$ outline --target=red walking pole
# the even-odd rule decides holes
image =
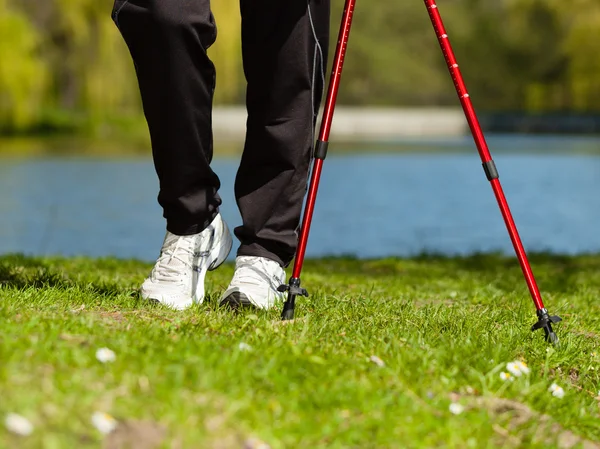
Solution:
[[[356,0],[346,0],[340,28],[333,66],[326,98],[325,106],[318,139],[316,143],[312,173],[302,221],[298,246],[292,275],[287,285],[280,285],[279,291],[288,293],[287,300],[284,305],[282,316],[282,320],[290,320],[294,318],[295,301],[297,296],[308,296],[307,291],[300,287],[300,277],[305,255],[307,243],[315,205],[323,163],[327,153],[330,132],[348,42]]]
[[[552,324],[562,320],[557,316],[550,316],[544,305],[526,254],[500,183],[498,172],[487,145],[480,125],[473,107],[458,65],[435,0],[424,0],[437,37],[451,75],[482,162],[487,178],[490,182],[498,203],[528,287],[537,311],[538,322],[532,326],[531,330],[544,329],[546,340],[557,344],[558,339],[552,328]]]

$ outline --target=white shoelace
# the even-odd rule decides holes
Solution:
[[[193,258],[195,253],[194,248],[194,242],[193,238],[188,238],[181,236],[175,236],[171,241],[167,241],[162,252],[155,265],[154,273],[157,280],[166,281],[174,280],[180,278],[183,270],[191,270],[193,267]]]
[[[234,284],[252,284],[259,285],[266,281],[275,291],[281,281],[273,274],[271,269],[266,261],[261,258],[253,258],[241,261],[236,268],[232,282]]]

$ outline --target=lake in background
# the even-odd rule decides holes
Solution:
[[[512,247],[491,188],[485,176],[470,137],[432,140],[413,139],[378,147],[388,151],[375,151],[366,144],[354,145],[352,152],[340,152],[334,147],[325,163],[306,257],[350,255],[362,258],[414,255],[425,251],[451,255],[495,251],[512,254]],[[156,259],[164,234],[162,211],[156,201],[158,184],[151,160],[147,157],[97,158],[58,157],[13,158],[0,158],[0,254],[17,252],[29,255],[52,255],[133,258],[149,261]],[[488,136],[488,143],[498,167],[502,184],[526,250],[562,253],[600,252],[600,138],[543,136]],[[233,183],[239,158],[216,158],[212,164],[222,181],[223,215],[232,229],[241,222],[233,194]]]

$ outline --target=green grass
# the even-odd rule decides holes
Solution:
[[[130,426],[140,425],[145,435],[159,428],[164,430],[160,448],[240,448],[252,436],[275,448],[600,447],[600,385],[600,255],[569,257],[535,254],[531,260],[548,309],[566,320],[556,326],[562,345],[550,349],[539,332],[530,333],[535,311],[515,259],[492,255],[477,255],[464,258],[424,257],[370,261],[331,259],[306,262],[302,282],[312,295],[299,301],[296,322],[285,325],[279,321],[279,311],[234,313],[218,309],[216,302],[233,273],[231,264],[209,274],[207,302],[183,313],[140,302],[136,290],[151,266],[137,261],[46,258],[0,256],[0,418],[13,411],[27,417],[36,427],[31,437],[18,437],[0,427],[0,448],[76,448],[99,447],[120,448],[116,437],[102,437],[89,420],[94,411],[106,411]],[[518,359],[526,361],[532,373],[509,383],[501,380],[499,373],[506,370],[506,363]],[[103,364],[95,359],[96,349],[107,346],[117,354],[116,362]],[[565,398],[554,398],[547,390],[554,381],[565,389]],[[135,438],[133,448],[144,448],[143,439],[123,431],[118,438]],[[455,416],[448,409],[454,400],[466,408]],[[374,354],[386,363],[383,368],[368,360]],[[239,343],[250,344],[252,351],[239,350]]]

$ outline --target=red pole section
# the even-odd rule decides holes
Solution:
[[[312,219],[314,209],[323,165],[323,159],[315,159],[310,184],[309,191],[305,208],[305,213],[302,221],[301,230],[292,276],[294,278],[299,278],[300,276],[305,256],[306,250]]]
[[[355,4],[355,0],[346,0],[342,21],[338,37],[333,66],[329,84],[327,94],[317,145],[328,143],[342,72],[351,27]],[[307,244],[323,165],[324,156],[317,155],[313,164],[311,180],[309,186],[305,208],[294,265],[292,277],[299,279],[305,257]]]
[[[492,158],[461,73],[437,6],[434,0],[424,0],[433,26],[463,109],[467,121],[483,164],[493,163]],[[512,243],[532,298],[537,310],[545,309],[542,298],[513,218],[496,172],[490,181],[504,220]]]
[[[325,142],[329,142],[329,136],[335,108],[347,47],[353,16],[355,5],[355,0],[346,0],[341,27],[340,29],[330,81],[320,129],[319,140]]]

